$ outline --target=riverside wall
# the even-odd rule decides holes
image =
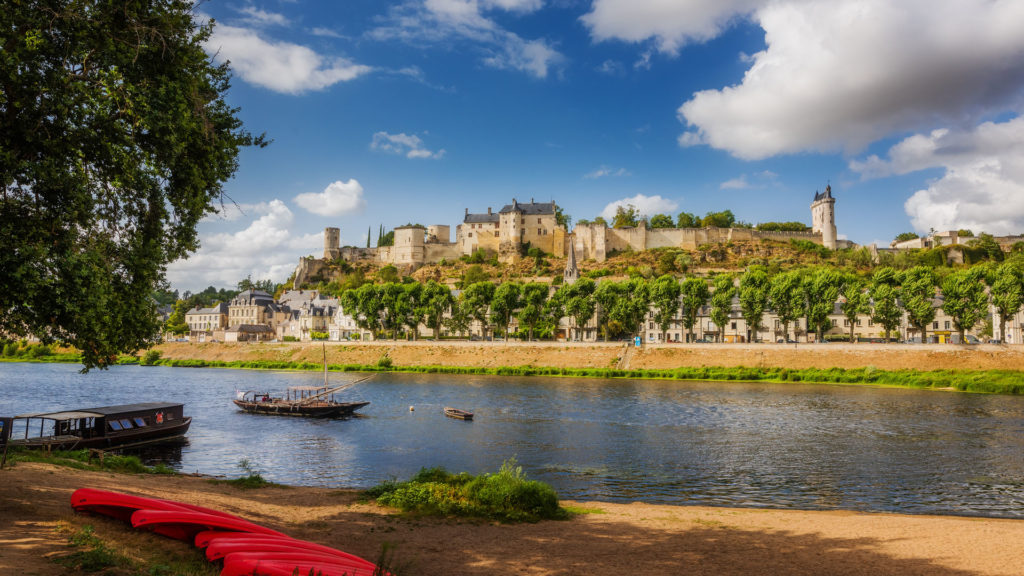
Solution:
[[[839,344],[740,344],[648,345],[635,350],[622,343],[600,343],[436,342],[430,341],[408,342],[377,341],[364,343],[326,342],[328,362],[332,364],[375,364],[385,355],[397,366],[421,366],[436,365],[492,368],[502,366],[532,366],[536,367],[662,369],[688,367],[840,368],[858,368],[936,370],[1024,370],[1024,347],[989,345]],[[322,362],[321,343],[165,343],[156,347],[164,358],[240,361]]]

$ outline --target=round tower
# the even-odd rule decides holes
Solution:
[[[334,260],[340,257],[340,229],[333,227],[326,227],[324,233],[324,260]]]
[[[832,197],[830,185],[828,185],[823,193],[816,193],[814,200],[810,206],[812,214],[812,232],[821,234],[822,244],[827,248],[833,250],[837,249],[837,229],[835,223],[835,199]]]

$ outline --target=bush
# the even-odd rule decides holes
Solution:
[[[140,361],[140,364],[146,366],[151,366],[156,364],[160,360],[161,356],[160,351],[154,350],[151,349],[145,352]]]
[[[475,477],[465,473],[451,474],[442,468],[423,469],[408,482],[386,482],[366,492],[380,504],[419,514],[431,515],[478,517],[508,522],[535,521],[543,519],[564,519],[569,515],[558,503],[557,495],[549,485],[538,481],[528,480],[513,458],[503,463],[497,474],[486,474]]]
[[[298,338],[294,336],[283,336],[282,340],[285,342],[297,342]]]

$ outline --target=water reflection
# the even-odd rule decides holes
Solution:
[[[530,476],[551,483],[566,498],[742,506],[854,509],[1024,517],[1024,398],[852,387],[621,380],[617,381],[429,375],[380,375],[353,388],[351,397],[372,402],[357,419],[325,421],[241,414],[230,402],[236,389],[282,389],[287,386],[316,383],[319,374],[228,370],[119,367],[80,376],[73,365],[0,364],[0,414],[156,400],[183,401],[194,419],[188,442],[164,455],[144,455],[148,462],[162,461],[182,471],[235,476],[243,459],[276,482],[329,486],[369,486],[389,478],[407,478],[422,467],[438,466],[476,473],[496,470],[507,457],[516,457]],[[441,415],[446,404],[475,411],[475,422],[460,422]],[[338,383],[356,375],[331,375]]]

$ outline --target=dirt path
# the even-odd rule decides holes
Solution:
[[[1024,564],[1024,521],[950,517],[663,506],[639,504],[568,503],[600,512],[577,516],[569,521],[506,525],[449,520],[403,518],[370,504],[360,503],[355,492],[318,488],[270,488],[248,491],[190,476],[138,476],[74,470],[42,464],[22,463],[0,473],[0,574],[66,574],[51,558],[68,552],[65,529],[91,525],[101,539],[128,556],[147,560],[194,555],[193,549],[182,543],[135,530],[113,520],[74,514],[68,503],[73,489],[88,486],[178,500],[232,512],[292,535],[329,545],[375,560],[384,542],[395,544],[396,563],[409,565],[402,574],[488,576],[497,574],[619,576],[623,574],[770,575],[921,575],[936,576],[1019,575]]]

